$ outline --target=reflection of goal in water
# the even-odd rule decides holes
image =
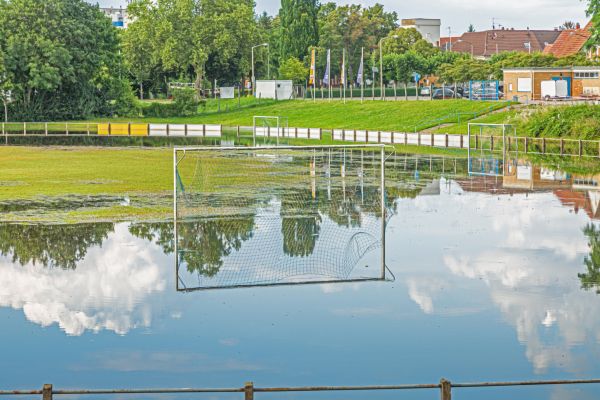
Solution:
[[[482,176],[503,176],[507,160],[507,155],[511,150],[511,138],[516,137],[516,128],[510,124],[468,123],[468,171],[469,175]]]
[[[177,289],[186,291],[221,288],[385,280],[385,219],[390,216],[385,203],[385,171],[383,165],[385,154],[382,146],[318,146],[313,147],[229,148],[183,148],[174,150],[175,199],[175,236],[177,275]]]

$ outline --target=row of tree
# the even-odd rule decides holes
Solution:
[[[342,53],[345,53],[348,82],[355,83],[364,50],[366,77],[379,62],[379,45],[385,37],[384,48],[384,79],[407,83],[416,71],[421,75],[438,74],[446,83],[500,76],[501,66],[541,66],[572,62],[585,63],[584,59],[558,60],[539,54],[500,54],[487,61],[472,60],[469,56],[442,52],[425,40],[415,29],[400,29],[396,13],[387,11],[379,4],[368,7],[330,3],[319,4],[318,0],[281,0],[281,8],[277,16],[256,15],[254,0],[133,0],[127,8],[132,22],[127,30],[116,30],[99,9],[83,0],[0,0],[0,96],[6,113],[16,120],[73,119],[97,115],[128,114],[134,103],[133,86],[141,97],[145,94],[165,95],[170,81],[193,83],[198,93],[211,84],[230,85],[249,80],[252,68],[251,48],[259,44],[269,44],[255,49],[255,70],[258,77],[280,77],[303,82],[307,79],[310,49],[317,50],[317,76],[322,78],[325,69],[327,49],[331,51],[331,78],[335,83],[341,74]],[[597,23],[600,13],[600,0],[588,0],[588,13]],[[592,40],[600,41],[596,23],[593,31]]]

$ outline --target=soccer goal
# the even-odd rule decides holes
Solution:
[[[385,225],[390,213],[385,204],[385,154],[383,146],[341,146],[220,148],[210,147],[174,149],[174,207],[177,290],[184,291],[246,287],[370,281],[385,280]]]
[[[281,138],[289,137],[289,133],[288,118],[280,116],[253,116],[253,145],[257,146],[257,138],[263,138],[263,143],[272,143],[271,138],[275,138],[275,143],[279,146]]]
[[[507,156],[516,137],[516,128],[510,124],[468,123],[468,171],[470,175],[502,176],[506,165]]]

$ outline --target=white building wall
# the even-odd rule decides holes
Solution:
[[[416,18],[414,19],[403,19],[401,22],[401,28],[415,28],[423,37],[425,39],[435,46],[438,46],[440,40],[441,34],[441,19],[434,19]]]

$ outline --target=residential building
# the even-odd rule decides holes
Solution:
[[[111,7],[106,8],[100,8],[103,13],[109,18],[111,19],[113,26],[124,29],[127,28],[130,21],[128,14],[127,9],[122,7],[117,8]]]
[[[567,93],[566,97],[573,98],[580,98],[600,96],[600,67],[538,67],[534,68],[514,68],[504,69],[504,88],[506,99],[517,99],[521,101],[541,100],[546,96],[542,92],[542,82],[551,81],[563,80],[567,82]]]
[[[448,37],[441,37],[438,46],[441,50],[446,51],[450,51],[452,47],[452,45],[461,37],[455,36],[452,36]]]
[[[584,51],[585,45],[591,36],[592,20],[582,29],[579,25],[574,29],[563,30],[555,42],[544,49],[544,53],[553,55],[559,58],[575,55]],[[600,57],[600,46],[596,46],[587,52],[588,57],[593,58]]]
[[[526,52],[542,52],[548,45],[553,44],[561,33],[559,30],[533,30],[498,29],[478,32],[467,32],[453,41],[452,46],[447,50],[458,52],[472,54],[475,58],[482,59],[487,59],[498,53],[509,51]]]
[[[441,31],[441,19],[413,18],[415,19],[401,19],[401,28],[414,28],[422,35],[424,39],[428,41],[435,46],[439,46],[438,45],[440,41]]]

